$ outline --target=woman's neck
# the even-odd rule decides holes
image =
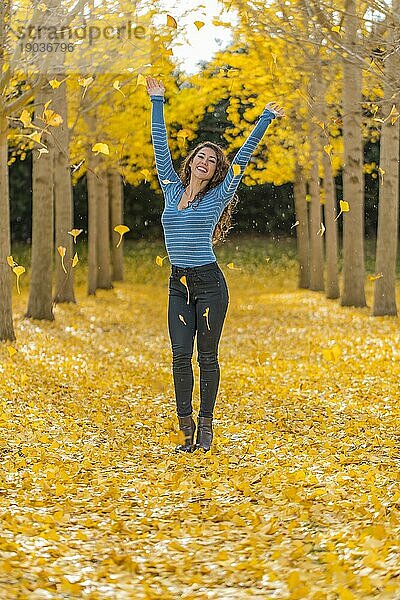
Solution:
[[[188,187],[185,190],[186,197],[190,200],[193,200],[200,191],[204,189],[208,183],[208,181],[206,180],[202,180],[192,176],[189,183]]]

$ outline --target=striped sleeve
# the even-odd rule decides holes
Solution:
[[[225,205],[231,200],[242,178],[244,170],[248,163],[256,147],[262,138],[271,121],[275,118],[275,114],[266,108],[261,115],[258,122],[244,143],[235,156],[223,182],[217,188],[217,196]],[[239,165],[241,171],[236,175],[234,174],[233,165]]]
[[[164,101],[164,97],[160,95],[151,95],[152,107],[151,130],[157,172],[161,187],[164,191],[167,185],[162,181],[176,182],[180,180],[173,166],[172,160],[168,145],[167,134],[164,117],[164,111],[163,107]]]

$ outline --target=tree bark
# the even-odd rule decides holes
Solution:
[[[110,203],[111,226],[110,229],[112,244],[112,281],[123,281],[124,277],[123,270],[123,240],[117,248],[117,245],[121,235],[114,231],[114,227],[123,223],[123,188],[122,179],[118,171],[113,168],[108,171],[108,184]]]
[[[12,341],[15,340],[15,335],[12,316],[12,283],[10,268],[5,258],[11,254],[10,243],[10,219],[9,196],[8,163],[8,121],[4,112],[5,108],[1,104],[0,99],[0,341],[8,340]]]
[[[399,182],[399,162],[400,150],[399,146],[400,128],[400,121],[398,117],[394,123],[388,118],[382,125],[380,145],[380,167],[384,173],[380,178],[376,261],[376,273],[383,275],[375,281],[374,297],[372,312],[372,316],[391,315],[397,315],[396,294],[396,265],[398,238]],[[395,28],[393,24],[388,44],[393,44],[393,51],[386,59],[385,66],[384,101],[382,105],[382,110],[385,117],[389,114],[394,105],[399,112],[400,104],[395,95],[400,68],[400,59],[399,52],[396,48],[396,33],[399,34],[399,28]],[[393,0],[393,14],[398,14],[400,10],[400,0]]]
[[[306,183],[300,164],[296,162],[295,170],[294,193],[294,198],[296,219],[299,223],[296,228],[297,240],[297,249],[299,269],[298,276],[298,284],[299,288],[309,289],[310,283],[310,258],[309,254],[310,250],[309,245],[309,228],[308,205],[306,198]]]
[[[52,285],[54,229],[53,170],[53,138],[47,133],[42,133],[42,142],[47,146],[48,152],[43,154],[38,159],[38,151],[33,149],[33,193],[32,202],[33,206],[32,223],[32,245],[31,278],[28,306],[26,316],[35,319],[53,320]],[[35,98],[36,114],[41,114],[45,103],[48,99],[48,94],[44,91],[45,79],[43,77],[43,85],[38,91]]]
[[[54,299],[55,303],[76,302],[74,292],[72,261],[74,253],[74,245],[72,237],[68,232],[73,228],[73,198],[69,154],[69,136],[66,85],[65,82],[53,91],[53,101],[52,106],[54,111],[61,115],[63,122],[59,127],[53,128],[54,144],[54,188],[55,210],[55,248],[61,246],[66,247],[65,264],[68,273],[67,276],[62,268],[61,261],[56,261],[56,290]],[[60,74],[59,80],[64,79],[64,74]]]
[[[98,261],[97,284],[97,288],[104,289],[112,289],[111,272],[110,232],[109,200],[107,171],[102,164],[99,173],[99,178],[97,181],[97,197],[98,201],[97,208],[97,253]]]
[[[95,295],[97,287],[97,272],[98,268],[97,249],[97,182],[96,184],[97,176],[96,170],[98,159],[93,153],[91,149],[91,143],[86,146],[86,161],[87,169],[86,173],[87,185],[88,211],[88,295]]]
[[[323,183],[325,202],[325,206],[326,248],[326,296],[330,299],[336,299],[340,297],[338,266],[338,238],[337,221],[335,221],[336,213],[336,198],[335,185],[330,158],[326,152],[323,152],[322,159],[323,163],[324,177]]]
[[[366,305],[364,282],[365,275],[364,254],[364,193],[363,148],[361,126],[362,114],[361,110],[362,96],[362,72],[360,64],[349,55],[343,58],[343,129],[344,151],[343,184],[344,200],[348,202],[350,211],[343,214],[343,291],[341,301],[341,306],[353,306],[362,307]],[[358,38],[358,20],[355,0],[348,0],[344,19],[345,43],[358,54]]]

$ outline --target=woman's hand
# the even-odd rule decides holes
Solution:
[[[273,113],[274,113],[276,117],[283,117],[285,116],[283,108],[278,106],[277,102],[270,102],[264,107]]]
[[[146,80],[146,88],[149,95],[159,95],[164,96],[165,89],[164,85],[161,80],[158,80],[147,75]]]

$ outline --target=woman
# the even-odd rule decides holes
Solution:
[[[229,228],[230,214],[236,202],[236,191],[246,165],[272,119],[283,115],[283,111],[274,102],[267,105],[253,131],[235,157],[231,167],[219,145],[208,142],[200,143],[185,159],[178,175],[174,169],[169,151],[163,111],[164,95],[165,88],[161,81],[147,76],[147,88],[152,104],[152,138],[158,176],[165,200],[165,206],[161,219],[164,231],[166,247],[171,264],[171,274],[169,280],[168,326],[172,349],[173,359],[172,363],[179,428],[184,434],[184,443],[177,446],[176,451],[191,452],[196,449],[209,450],[213,439],[212,419],[220,377],[218,358],[218,346],[229,301],[227,285],[212,249],[213,233],[219,239]],[[193,385],[192,356],[196,331],[197,339],[198,362],[200,370],[200,409],[197,422],[196,444],[194,438],[196,426],[192,416],[192,397]]]

